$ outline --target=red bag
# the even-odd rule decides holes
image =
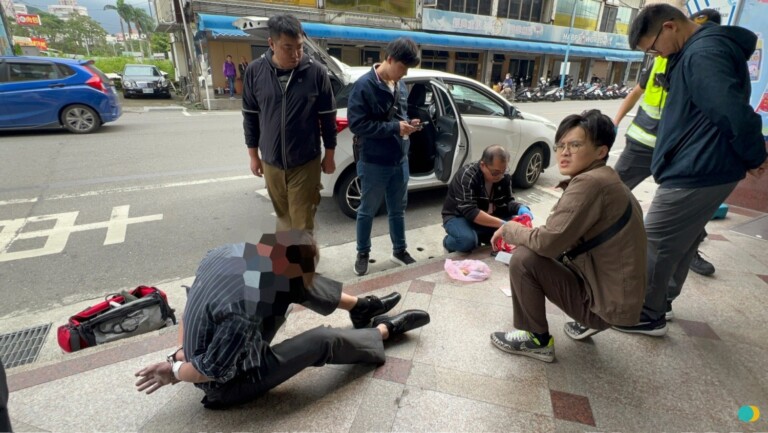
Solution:
[[[500,237],[496,240],[495,247],[496,251],[511,253],[516,247],[515,245],[509,244],[504,241],[502,237]],[[513,217],[510,221],[521,224],[529,228],[532,228],[531,218],[528,215],[524,214]]]
[[[155,287],[140,286],[129,292],[129,296],[114,294],[107,295],[104,301],[88,308],[70,317],[68,323],[58,328],[57,337],[59,346],[66,352],[73,352],[89,347],[159,329],[176,323],[174,311],[168,304],[166,294]]]

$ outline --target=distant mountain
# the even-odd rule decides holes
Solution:
[[[104,11],[104,6],[115,3],[105,0],[77,0],[78,5],[85,6],[88,10],[88,15],[101,24],[106,31],[111,34],[120,33],[120,26],[118,16],[115,11],[108,10]],[[37,9],[47,12],[47,6],[58,4],[58,0],[21,0],[15,2],[26,4],[31,13]],[[142,0],[128,0],[126,2],[135,7],[144,9],[148,12],[150,11],[149,2]],[[154,17],[154,8],[152,12]],[[33,2],[34,6],[29,3]]]

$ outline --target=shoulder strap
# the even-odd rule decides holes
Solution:
[[[632,201],[630,200],[624,213],[617,221],[600,234],[589,240],[578,245],[570,250],[559,255],[557,259],[562,262],[563,258],[567,258],[571,261],[580,255],[602,244],[610,239],[625,227],[629,220],[632,214]]]
[[[391,121],[394,117],[397,111],[399,96],[400,83],[396,81],[395,86],[394,95],[394,99],[392,104],[387,114],[386,120]]]

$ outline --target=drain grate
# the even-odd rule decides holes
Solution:
[[[5,334],[0,334],[0,359],[6,369],[11,368],[30,363],[35,362],[44,343],[52,324],[49,323],[44,325],[28,328]]]

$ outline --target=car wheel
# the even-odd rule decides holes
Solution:
[[[539,146],[535,146],[527,151],[526,153],[520,161],[515,171],[513,179],[514,185],[521,188],[529,188],[533,186],[538,179],[543,169],[544,155],[542,150]]]
[[[98,114],[92,109],[84,105],[76,104],[66,107],[62,112],[60,118],[61,123],[65,128],[71,132],[81,134],[90,133],[98,129],[102,123]]]
[[[340,182],[339,187],[335,196],[338,206],[342,213],[351,218],[355,219],[357,216],[357,209],[359,208],[361,199],[361,184],[354,168],[346,173]]]
[[[357,210],[360,205],[362,193],[362,189],[360,180],[353,166],[343,177],[336,192],[335,197],[337,204],[342,213],[355,220],[357,216]],[[377,211],[377,215],[382,215],[387,213],[386,203],[383,200],[380,207]]]

